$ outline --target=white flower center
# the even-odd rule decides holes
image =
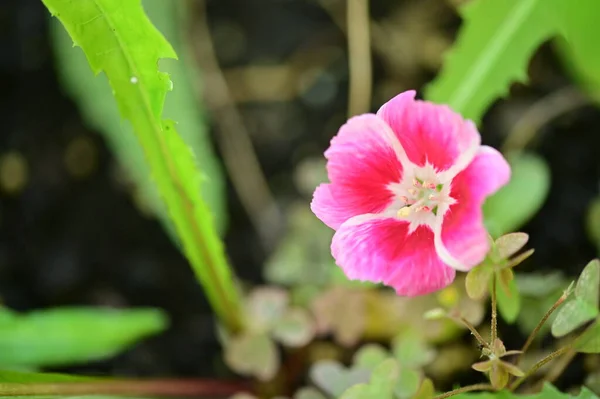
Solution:
[[[410,222],[410,230],[414,231],[419,225],[426,224],[433,227],[437,219],[439,220],[447,210],[451,204],[457,202],[449,195],[450,189],[450,182],[442,181],[439,175],[431,165],[427,165],[423,167],[414,166],[411,171],[405,169],[403,179],[400,183],[392,184],[389,187],[396,197],[395,205],[396,217]]]

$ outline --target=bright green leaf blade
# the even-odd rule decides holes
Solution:
[[[238,373],[245,375],[254,376],[265,381],[271,379],[277,371],[279,366],[279,358],[275,344],[267,334],[253,334],[249,333],[239,335],[231,339],[227,344],[225,350],[225,360],[228,366]]]
[[[38,311],[20,315],[11,320],[0,323],[0,365],[14,367],[38,367],[55,366],[86,362],[108,358],[124,350],[144,338],[162,331],[167,327],[167,318],[160,310],[152,309],[121,310],[86,308],[58,308],[49,310]]]
[[[430,84],[425,93],[427,99],[439,103],[446,103],[466,118],[479,122],[486,109],[496,98],[505,94],[513,81],[526,81],[527,65],[532,54],[543,42],[558,33],[558,24],[553,7],[559,0],[479,0],[470,2],[462,8],[463,24],[455,45],[448,54],[442,70],[436,80]]]
[[[503,319],[508,323],[511,324],[515,322],[519,313],[521,305],[521,298],[515,279],[512,279],[508,284],[509,296],[498,283],[497,292],[498,310]]]
[[[144,151],[154,179],[181,241],[183,249],[217,314],[228,328],[235,330],[241,326],[241,307],[238,291],[226,260],[222,244],[216,232],[213,219],[200,193],[202,176],[198,170],[191,151],[175,130],[172,121],[162,121],[162,114],[165,98],[172,85],[167,74],[157,71],[158,59],[177,57],[170,45],[148,20],[138,0],[124,2],[120,0],[80,0],[74,8],[72,0],[42,0],[50,12],[60,20],[76,44],[82,48],[94,73],[106,72],[122,117],[130,121]]]
[[[598,303],[600,295],[600,260],[594,259],[588,263],[580,275],[577,282],[574,293],[576,297],[584,301],[589,305],[598,309]]]
[[[587,322],[595,318],[599,313],[597,308],[589,305],[581,299],[575,298],[563,305],[559,311],[552,325],[551,331],[553,336],[557,337],[561,337],[573,331]]]
[[[562,18],[563,28],[566,39],[556,41],[558,51],[570,72],[580,84],[582,88],[600,103],[600,54],[597,50],[597,39],[600,35],[600,26],[597,21],[600,14],[600,3],[595,0],[579,0],[576,7],[565,6],[562,11]]]
[[[131,125],[122,123],[107,80],[103,75],[95,78],[83,53],[72,49],[72,40],[58,21],[51,21],[51,32],[61,83],[70,96],[75,100],[87,123],[104,135],[113,152],[141,193],[141,197],[154,213],[158,214],[170,232],[174,232],[161,201],[155,184],[150,177],[150,170],[141,147],[134,135]],[[224,230],[226,215],[223,177],[212,150],[201,106],[196,100],[193,93],[193,78],[197,73],[188,62],[184,48],[179,41],[181,28],[178,28],[177,3],[167,0],[144,0],[144,5],[150,17],[182,56],[181,62],[167,62],[165,68],[175,82],[177,89],[166,98],[165,114],[181,123],[180,132],[184,140],[196,153],[199,167],[208,178],[202,185],[202,193],[216,219],[216,223],[220,231]]]
[[[486,200],[483,207],[485,223],[490,234],[495,237],[517,230],[532,218],[542,206],[548,194],[550,185],[550,170],[544,159],[532,153],[520,153],[507,156],[512,169],[512,174],[510,182],[495,194]]]

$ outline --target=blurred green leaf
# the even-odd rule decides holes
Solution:
[[[279,367],[279,356],[274,341],[265,333],[245,333],[232,338],[225,347],[225,360],[228,366],[238,373],[245,375],[254,376],[261,380],[266,381],[274,377]]]
[[[596,101],[600,101],[600,54],[597,50],[597,39],[600,35],[600,28],[597,17],[600,13],[600,3],[595,0],[578,0],[577,7],[564,7],[562,15],[566,38],[556,42],[556,47],[568,71],[576,78],[582,89],[591,95]]]
[[[46,373],[28,372],[9,370],[0,370],[0,383],[20,383],[18,384],[35,383],[60,382],[73,382],[96,381],[99,379],[95,378],[73,375],[54,373]]]
[[[521,309],[518,316],[517,323],[522,332],[526,335],[530,334],[544,315],[562,294],[564,289],[567,285],[567,281],[559,271],[552,273],[518,273],[515,277],[519,293],[521,294]],[[539,337],[543,337],[549,330],[558,312],[554,312],[542,327]]]
[[[421,384],[417,392],[412,399],[432,399],[435,393],[435,389],[433,383],[430,378],[425,378]]]
[[[482,264],[469,271],[466,276],[465,285],[466,291],[470,298],[475,299],[479,299],[483,298],[488,291],[489,283],[494,272],[493,268],[488,264]]]
[[[549,383],[545,383],[542,391],[538,393],[525,395],[512,393],[507,391],[475,393],[465,393],[453,396],[454,399],[597,399],[599,398],[585,387],[582,387],[581,392],[577,395],[573,395],[561,392]]]
[[[598,309],[591,306],[579,298],[575,298],[564,304],[558,313],[552,325],[551,331],[553,336],[557,337],[561,337],[573,331],[587,322],[595,318],[599,314]]]
[[[586,227],[589,237],[596,247],[598,252],[600,253],[600,197],[596,197],[590,204],[587,212],[586,219]]]
[[[251,330],[260,332],[269,331],[275,324],[285,313],[289,303],[289,295],[287,291],[281,288],[268,286],[254,288],[245,301],[246,309],[246,327]]]
[[[113,356],[126,349],[140,340],[163,331],[167,326],[167,319],[164,313],[157,309],[144,309],[124,310],[89,308],[58,308],[21,314],[14,313],[14,318],[1,318],[0,323],[0,365],[14,367],[45,367],[87,362],[104,359]]]
[[[299,308],[290,308],[275,324],[272,331],[272,336],[277,340],[285,345],[292,347],[300,347],[308,344],[315,334],[315,329],[313,321],[306,310]]]
[[[385,348],[378,344],[371,343],[363,346],[356,352],[353,358],[353,364],[358,367],[364,368],[369,370],[373,370],[380,364],[385,360],[391,356],[389,352]]]
[[[521,297],[515,280],[513,279],[508,283],[509,295],[499,286],[497,288],[497,293],[498,309],[500,314],[505,321],[510,324],[514,323],[518,316],[521,306]]]
[[[506,156],[512,168],[512,176],[510,182],[495,194],[486,200],[483,207],[485,222],[489,232],[494,238],[518,229],[531,219],[543,205],[548,194],[550,183],[550,170],[545,160],[534,153],[516,153]]]
[[[497,238],[494,243],[494,248],[493,255],[495,261],[499,261],[507,259],[514,255],[526,245],[530,237],[525,233],[517,232],[511,233],[505,234]]]
[[[495,99],[506,94],[511,83],[515,81],[525,82],[527,78],[526,72],[530,57],[540,44],[560,32],[555,7],[561,0],[472,0],[460,9],[464,21],[455,44],[446,56],[446,60],[439,75],[427,88],[425,93],[426,99],[439,103],[446,103],[466,118],[479,122],[484,112]]]
[[[368,382],[371,375],[371,371],[363,368],[357,368],[347,369],[338,362],[330,360],[325,360],[314,363],[310,370],[310,378],[318,387],[333,397],[339,397],[345,390],[354,385]]]
[[[573,346],[578,352],[585,353],[600,353],[600,325],[596,319],[596,322],[587,329],[575,342]]]
[[[365,384],[360,384],[351,388],[344,392],[340,399],[363,399],[367,398],[388,399],[393,399],[395,385],[399,375],[399,368],[397,362],[393,359],[388,359],[378,366],[373,372],[369,383]]]
[[[588,263],[580,275],[577,282],[574,293],[576,297],[581,299],[591,306],[598,308],[598,304],[600,299],[600,260],[595,259]]]
[[[294,396],[294,399],[327,399],[326,397],[317,390],[313,388],[307,387],[305,387],[296,392]]]
[[[421,373],[418,371],[410,368],[404,367],[400,367],[399,376],[396,384],[394,388],[394,392],[397,399],[410,399],[416,394],[419,389],[421,380]]]
[[[392,344],[392,353],[402,369],[406,368],[419,368],[428,364],[435,359],[435,352],[428,346],[424,340],[423,335],[413,329],[409,329],[394,338]]]
[[[55,20],[49,25],[61,84],[71,98],[75,100],[87,124],[103,134],[116,157],[141,193],[141,197],[146,203],[160,218],[169,231],[173,233],[173,227],[161,201],[155,184],[151,177],[149,167],[140,144],[133,133],[131,125],[122,122],[107,79],[104,75],[95,77],[83,53],[72,49],[73,40],[69,36],[59,22]],[[167,0],[144,0],[144,7],[151,19],[171,43],[180,57],[180,62],[166,62],[161,65],[171,76],[177,88],[166,99],[164,112],[167,116],[180,122],[179,132],[186,143],[194,150],[199,167],[207,177],[202,186],[202,194],[215,217],[216,223],[220,231],[224,231],[227,216],[226,212],[225,187],[222,174],[213,150],[205,120],[205,113],[193,94],[194,81],[199,75],[199,71],[192,64],[181,40],[181,18],[177,15],[178,3]]]

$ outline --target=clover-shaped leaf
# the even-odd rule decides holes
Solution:
[[[599,315],[600,313],[598,306],[600,279],[600,262],[596,259],[588,263],[581,274],[577,282],[574,293],[574,298],[564,304],[558,313],[552,325],[552,335],[556,337],[561,337],[571,332]]]
[[[399,367],[397,361],[393,359],[387,359],[378,366],[373,372],[370,381],[367,383],[363,383],[352,387],[343,393],[340,399],[364,399],[368,398],[387,399],[394,399],[394,391],[399,375]]]
[[[494,243],[494,249],[491,256],[497,262],[508,259],[514,255],[526,245],[530,237],[525,233],[519,232],[512,233],[506,234],[498,238]]]
[[[274,377],[279,366],[279,359],[276,346],[271,338],[265,333],[244,333],[230,339],[225,348],[225,361],[233,370],[241,374],[255,376],[261,380],[266,381]]]
[[[409,368],[400,366],[399,376],[394,388],[394,392],[397,399],[410,399],[416,394],[419,389],[421,380],[421,374],[419,371]]]
[[[247,324],[249,329],[255,331],[269,331],[278,319],[284,315],[289,302],[289,295],[287,291],[283,289],[274,287],[260,287],[253,290],[249,295],[246,301],[247,315]]]
[[[322,393],[315,389],[310,387],[305,387],[297,391],[294,396],[293,399],[326,399],[326,398]]]
[[[315,333],[314,325],[307,311],[300,308],[291,308],[278,320],[276,321],[272,331],[273,337],[280,342],[291,347],[298,347],[306,345],[313,337]]]
[[[338,397],[346,390],[353,385],[368,382],[371,374],[370,370],[362,368],[357,368],[347,369],[338,362],[330,360],[324,360],[316,363],[311,367],[310,374],[311,380],[321,389],[333,397]]]
[[[413,330],[408,330],[395,337],[392,343],[392,351],[394,356],[402,368],[419,368],[429,363],[434,359],[435,353],[423,340],[422,335]]]
[[[380,345],[376,344],[368,344],[361,347],[355,354],[353,358],[353,362],[354,366],[370,370],[373,370],[385,360],[391,356],[389,352],[385,348]]]

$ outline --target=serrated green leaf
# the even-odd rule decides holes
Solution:
[[[42,0],[50,12],[59,19],[75,43],[82,48],[94,73],[104,72],[108,78],[121,115],[131,123],[144,152],[155,182],[178,234],[184,252],[191,264],[214,310],[228,328],[235,330],[241,326],[241,306],[236,285],[226,259],[222,244],[217,234],[213,218],[201,195],[201,174],[197,169],[192,152],[175,130],[172,122],[162,120],[163,107],[167,93],[173,86],[167,74],[158,71],[158,61],[163,58],[177,58],[170,45],[151,23],[143,11],[139,0],[124,2],[120,0],[79,0],[76,7],[71,0]]]
[[[485,224],[490,234],[495,237],[517,230],[534,216],[544,203],[550,187],[550,170],[544,159],[533,153],[520,153],[507,155],[512,170],[511,181],[495,194],[487,199],[483,207]]]
[[[272,339],[266,333],[260,334],[245,333],[232,338],[227,344],[225,348],[225,360],[228,366],[238,373],[245,375],[254,376],[261,380],[266,381],[274,377],[279,367],[279,358],[276,347]]]
[[[592,307],[598,308],[598,302],[600,299],[600,260],[595,259],[588,263],[578,278],[574,293],[576,297],[582,300]]]
[[[133,132],[131,125],[122,123],[107,80],[104,74],[95,78],[83,53],[72,49],[73,41],[58,21],[54,20],[49,26],[60,79],[63,87],[76,102],[87,124],[103,134],[116,157],[138,189],[142,193],[141,197],[154,213],[159,215],[166,228],[174,235],[174,230],[158,194],[158,190],[150,175],[150,170],[141,147]],[[198,74],[187,61],[187,54],[180,42],[180,22],[177,14],[178,3],[167,0],[144,0],[145,9],[157,26],[182,56],[180,62],[171,62],[163,65],[174,81],[177,88],[166,99],[165,114],[181,123],[179,131],[185,141],[196,153],[198,165],[207,177],[202,186],[202,194],[214,215],[219,231],[223,231],[226,223],[226,212],[225,189],[222,174],[213,152],[201,105],[197,102],[193,92],[193,80]]]
[[[556,6],[561,0],[479,0],[470,2],[462,8],[463,24],[455,44],[448,54],[442,70],[436,80],[430,84],[425,93],[427,99],[439,103],[446,103],[465,117],[478,122],[486,109],[496,98],[507,93],[510,84],[515,81],[525,82],[527,65],[532,54],[540,44],[559,33],[559,23],[557,19]]]
[[[497,290],[498,309],[500,314],[505,321],[510,324],[514,323],[518,316],[521,305],[521,297],[515,280],[513,279],[508,283],[509,295],[498,285]]]
[[[15,318],[7,319],[0,323],[0,365],[14,367],[45,367],[81,363],[108,358],[126,349],[140,340],[164,330],[167,325],[167,319],[164,313],[157,309],[120,310],[92,308],[58,308],[21,314],[15,314]]]
[[[599,312],[597,308],[589,305],[589,304],[578,298],[574,298],[562,306],[557,315],[552,325],[551,331],[553,336],[557,337],[561,337],[573,331],[587,322],[598,316]]]

